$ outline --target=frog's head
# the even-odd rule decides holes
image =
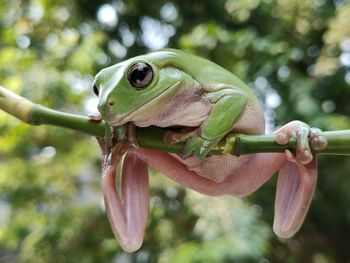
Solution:
[[[147,114],[151,114],[146,110],[156,109],[157,104],[166,99],[172,94],[176,88],[182,86],[188,77],[184,76],[184,72],[168,64],[178,55],[170,50],[163,50],[136,57],[117,64],[102,70],[95,76],[94,89],[95,94],[99,96],[99,101],[98,108],[104,120],[114,126],[118,126]]]

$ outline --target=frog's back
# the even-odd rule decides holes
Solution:
[[[162,67],[169,66],[173,66],[188,73],[193,77],[199,82],[201,83],[204,88],[208,87],[209,88],[214,89],[216,85],[225,84],[233,88],[237,88],[247,92],[251,94],[251,89],[243,82],[231,72],[211,61],[195,55],[180,50],[174,49],[164,49],[147,54],[158,66]]]
[[[232,73],[220,66],[208,60],[192,54],[176,49],[164,49],[147,54],[148,58],[152,60],[157,66],[161,68],[171,66],[181,70],[187,73],[200,83],[204,91],[208,93],[225,88],[228,89],[235,89],[246,94],[248,99],[246,108],[242,115],[241,119],[237,122],[233,128],[233,131],[241,133],[258,134],[264,133],[265,126],[263,112],[260,103],[253,92],[248,86]]]
[[[211,92],[220,89],[224,86],[227,88],[237,89],[247,94],[248,97],[256,107],[260,109],[260,104],[253,92],[247,85],[231,72],[215,63],[211,61],[195,55],[176,49],[164,49],[147,54],[159,67],[172,66],[188,73],[201,84],[206,91]]]

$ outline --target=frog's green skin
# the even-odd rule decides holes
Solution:
[[[200,134],[188,140],[183,156],[188,157],[193,154],[201,158],[205,157],[212,147],[235,126],[235,130],[239,132],[241,130],[247,133],[262,133],[264,129],[263,112],[259,103],[249,87],[228,71],[209,61],[193,55],[187,54],[181,51],[169,49],[133,58],[103,70],[96,77],[95,85],[99,88],[100,97],[99,108],[103,118],[113,125],[121,125],[131,121],[142,127],[152,125],[163,127],[178,125],[183,126],[196,127],[201,126]],[[145,62],[152,66],[154,74],[152,82],[145,88],[141,90],[136,89],[128,82],[127,75],[129,68],[137,62]],[[254,126],[249,124],[254,121]],[[243,114],[244,118],[240,119]]]
[[[298,144],[295,158],[290,152],[286,154],[276,153],[264,153],[238,157],[230,156],[206,156],[210,149],[230,131],[249,134],[262,134],[264,130],[264,119],[263,112],[255,96],[247,86],[230,72],[209,61],[181,51],[172,49],[165,49],[130,59],[105,69],[98,73],[95,80],[95,86],[99,93],[99,103],[98,107],[103,119],[113,126],[119,126],[131,122],[140,127],[152,125],[163,127],[175,126],[192,127],[194,130],[186,134],[169,134],[170,141],[187,140],[181,156],[147,149],[137,148],[129,151],[124,159],[122,175],[123,181],[120,194],[115,191],[114,180],[104,181],[104,190],[107,210],[114,232],[124,249],[128,251],[135,251],[141,246],[143,234],[146,224],[145,207],[148,207],[148,179],[145,163],[185,186],[208,195],[221,195],[228,194],[238,196],[246,195],[256,190],[276,172],[280,170],[276,196],[274,230],[279,236],[290,237],[298,230],[305,216],[312,198],[316,180],[316,161],[310,153],[309,139],[315,149],[325,147],[325,142],[319,131],[311,129],[306,125],[295,120],[276,131],[276,143],[283,144],[287,143],[291,137],[297,137]],[[146,63],[152,67],[153,73],[152,81],[140,89],[130,82],[129,74],[137,63]],[[109,172],[105,178],[111,178],[113,172]]]

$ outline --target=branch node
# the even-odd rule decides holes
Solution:
[[[27,123],[32,124],[31,114],[32,110],[35,105],[35,104],[28,100],[22,97],[17,95],[1,86],[0,87],[0,109],[1,109],[13,116]]]

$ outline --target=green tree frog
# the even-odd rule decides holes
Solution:
[[[120,126],[132,123],[137,126],[144,127],[152,125],[162,127],[183,127],[183,131],[168,133],[165,139],[171,143],[185,141],[183,152],[179,155],[131,146],[123,158],[121,172],[121,184],[118,191],[115,185],[115,170],[117,159],[104,162],[103,189],[107,213],[114,233],[124,250],[131,252],[141,247],[147,222],[149,197],[148,190],[148,165],[186,187],[207,195],[217,196],[224,195],[245,196],[255,191],[269,179],[275,172],[279,171],[275,205],[274,232],[281,237],[292,237],[302,224],[312,198],[317,178],[316,158],[312,155],[311,150],[319,150],[325,147],[327,142],[318,129],[312,128],[299,121],[290,122],[276,131],[276,144],[287,144],[291,136],[297,139],[296,153],[261,153],[237,157],[229,155],[207,156],[208,152],[229,132],[252,134],[264,134],[264,116],[262,108],[252,90],[230,72],[212,62],[179,50],[166,49],[133,58],[104,69],[97,74],[94,83],[94,91],[99,97],[98,109],[103,119],[112,126]],[[102,148],[106,153],[106,148],[102,142]]]

